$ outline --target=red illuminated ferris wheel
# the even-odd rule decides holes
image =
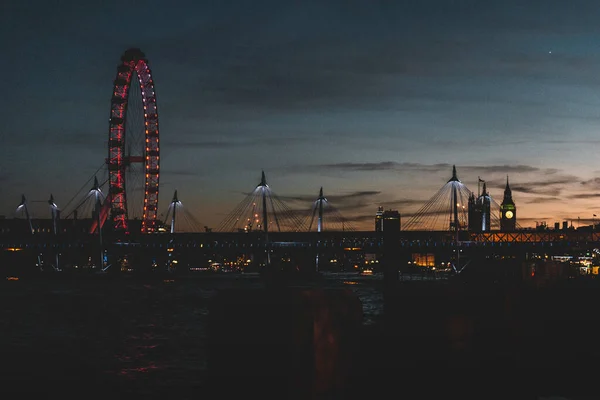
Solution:
[[[108,152],[109,196],[112,226],[115,231],[129,231],[132,219],[141,221],[141,233],[155,232],[158,207],[159,183],[159,145],[158,112],[154,84],[148,62],[143,52],[139,49],[129,49],[121,56],[121,63],[118,67],[112,95],[109,125]],[[137,204],[140,211],[135,215]],[[136,175],[130,172],[137,169]]]

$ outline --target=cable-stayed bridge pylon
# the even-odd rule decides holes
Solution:
[[[242,201],[226,216],[217,229],[218,232],[262,232],[266,233],[271,232],[296,232],[305,231],[304,224],[300,211],[292,209],[281,199],[276,195],[267,183],[264,171],[262,171],[260,183],[255,188],[252,192],[248,193]]]
[[[321,186],[318,198],[314,203],[309,217],[308,228],[309,232],[315,231],[319,232],[328,231],[355,231],[355,227],[345,218],[342,215],[338,209],[333,206],[323,194],[323,189]]]

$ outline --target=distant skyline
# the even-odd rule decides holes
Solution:
[[[161,140],[160,213],[164,215],[175,189],[184,205],[204,225],[215,228],[259,182],[262,169],[273,191],[279,196],[300,199],[308,210],[323,186],[325,197],[361,230],[373,230],[376,208],[395,209],[408,219],[451,178],[452,165],[456,165],[459,179],[476,193],[478,177],[485,180],[491,196],[500,204],[508,174],[521,227],[566,221],[589,225],[600,212],[600,45],[600,2],[589,0],[543,0],[520,1],[434,0],[390,2],[358,1],[210,1],[135,2],[106,0],[100,3],[7,0],[0,5],[0,72],[3,77],[3,94],[0,99],[0,215],[12,217],[23,193],[31,202],[34,217],[50,217],[44,202],[52,193],[59,207],[65,205],[103,162],[107,154],[108,118],[112,85],[121,54],[129,47],[139,47],[147,56],[156,84]]]

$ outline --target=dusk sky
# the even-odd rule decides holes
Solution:
[[[0,101],[0,215],[12,217],[23,193],[31,200],[34,217],[50,217],[43,203],[52,192],[59,207],[68,202],[106,159],[111,89],[121,55],[127,48],[138,47],[146,54],[154,76],[159,114],[161,148],[160,215],[165,213],[175,188],[185,207],[203,224],[215,227],[259,182],[262,169],[276,195],[307,200],[293,206],[310,208],[321,186],[332,204],[361,229],[371,230],[378,205],[397,210],[408,219],[448,181],[455,163],[460,180],[476,192],[478,176],[486,180],[492,197],[500,204],[508,174],[521,227],[535,226],[536,221],[590,223],[594,214],[600,215],[600,133],[600,2],[596,0],[539,0],[301,1],[105,1],[100,2],[4,0],[0,6],[0,72],[3,80]]]

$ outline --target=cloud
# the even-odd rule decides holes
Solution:
[[[457,175],[476,175],[484,177],[493,177],[489,179],[485,179],[488,189],[495,187],[503,190],[506,183],[506,175],[528,174],[542,177],[535,181],[515,184],[512,180],[510,185],[513,190],[525,193],[556,194],[553,190],[541,189],[550,186],[572,183],[579,178],[569,175],[560,176],[560,170],[553,168],[543,168],[527,165],[493,165],[487,166],[467,165],[463,166],[457,165]],[[362,163],[347,162],[328,164],[297,166],[289,168],[289,172],[306,172],[326,170],[344,172],[382,172],[389,171],[401,173],[438,174],[446,173],[450,177],[453,165],[448,163],[429,164],[387,161],[382,162]]]
[[[161,141],[162,146],[169,146],[170,149],[174,148],[195,149],[222,149],[244,147],[271,146],[269,147],[287,146],[307,141],[310,139],[302,137],[261,137],[253,135],[251,139],[231,139],[227,140],[223,139],[217,140],[200,140],[196,141],[192,140],[176,140],[169,137]],[[188,137],[193,135],[187,135]]]
[[[550,203],[562,201],[565,200],[558,197],[537,197],[533,198],[529,198],[524,201],[524,203],[529,204],[533,204]]]
[[[542,172],[546,174],[554,174],[559,170],[553,169],[543,169],[527,165],[493,165],[491,166],[462,166],[459,168],[469,171],[477,171],[493,173],[523,173]]]
[[[224,148],[235,147],[241,144],[231,141],[185,141],[173,140],[167,139],[162,141],[162,145],[167,145],[173,148],[175,147],[179,147],[187,149],[191,148],[196,149],[205,149]]]
[[[324,168],[341,170],[354,171],[377,171],[394,170],[398,170],[404,165],[409,168],[418,164],[405,164],[389,161],[384,162],[370,163],[351,163],[353,162],[330,164],[325,164],[312,167],[318,169]]]
[[[562,190],[559,188],[549,188],[551,189],[538,188],[534,186],[530,186],[526,184],[511,184],[511,188],[513,192],[518,192],[526,194],[549,195],[559,195]]]
[[[586,186],[586,189],[590,188],[599,189],[600,189],[600,178],[594,178],[592,179],[587,180],[583,181],[580,181],[581,185]]]
[[[43,129],[39,131],[21,132],[18,134],[6,134],[5,145],[9,145],[15,147],[32,147],[32,146],[45,148],[70,147],[102,151],[103,152],[107,151],[106,142],[108,135],[108,128],[99,132],[93,132],[67,127],[61,130],[51,129]]]
[[[374,224],[375,218],[375,214],[353,214],[355,215],[350,215],[346,217],[349,221],[360,225],[365,222],[368,222]]]
[[[600,197],[600,193],[582,193],[578,194],[575,194],[568,196],[569,198],[574,199],[599,199]]]
[[[316,169],[326,168],[342,170],[357,171],[383,171],[387,170],[402,171],[414,171],[435,173],[445,171],[451,171],[453,165],[448,163],[430,164],[413,163],[389,161],[366,163],[355,163],[349,162],[345,163],[325,164],[313,166],[309,166],[309,168]],[[553,169],[539,169],[541,168],[525,165],[503,165],[481,166],[468,165],[464,166],[456,165],[457,173],[463,171],[472,172],[470,171],[493,173],[518,173],[543,172],[546,174],[554,174],[559,170]]]
[[[318,196],[308,195],[278,195],[279,199],[285,202],[303,202],[310,203],[316,201],[317,197]]]
[[[572,185],[580,180],[578,177],[570,175],[556,175],[557,171],[551,170],[541,171],[544,176],[553,176],[550,178],[542,179],[526,182],[510,183],[511,190],[514,192],[519,192],[529,194],[535,194],[554,197],[559,196],[564,188],[565,185]]]
[[[541,216],[537,217],[520,217],[519,216],[518,221],[521,225],[526,224],[533,224],[531,223],[537,224],[548,221],[553,221],[557,218],[556,217],[544,216]]]
[[[357,201],[354,199],[368,198],[376,196],[382,193],[381,191],[358,191],[345,194],[341,194],[325,195],[325,197],[330,204],[335,202],[340,203]],[[317,200],[317,196],[301,195],[296,196],[278,196],[281,200],[290,201],[308,201],[313,202]]]
[[[406,40],[404,31],[394,28],[395,23],[381,28],[383,14],[368,22],[363,14],[357,21],[335,17],[336,25],[323,18],[315,20],[314,16],[307,16],[315,30],[320,28],[329,34],[314,35],[305,29],[280,29],[277,36],[266,37],[263,32],[269,30],[272,21],[266,20],[264,25],[249,20],[223,21],[212,28],[201,27],[183,34],[179,37],[155,41],[156,51],[161,54],[169,54],[173,69],[180,70],[181,90],[179,97],[182,106],[198,112],[197,103],[204,104],[200,111],[210,117],[212,112],[225,113],[240,109],[305,111],[309,109],[332,109],[359,106],[363,108],[378,109],[393,99],[451,101],[459,100],[482,101],[481,97],[465,91],[452,91],[445,93],[425,87],[416,87],[404,78],[427,77],[471,76],[473,67],[464,67],[477,65],[487,73],[488,62],[478,64],[471,58],[477,48],[482,47],[485,40],[449,32],[442,34],[423,32],[411,40]],[[370,23],[368,39],[355,23],[362,25]],[[485,96],[488,101],[498,100]],[[289,13],[286,18],[295,19]]]
[[[173,169],[171,168],[167,170],[163,170],[161,173],[161,177],[167,176],[172,177],[170,176],[183,177],[197,177],[204,174],[200,172],[189,169]],[[162,185],[164,181],[162,179],[161,181],[161,185]]]
[[[383,207],[385,209],[400,209],[404,207],[421,206],[425,204],[426,200],[420,199],[402,199],[398,200],[395,200],[380,202],[376,205]]]
[[[456,80],[535,78],[548,79],[559,77],[575,83],[600,83],[593,73],[600,65],[600,59],[589,55],[555,54],[526,52],[513,45],[515,33],[523,39],[532,26],[549,27],[538,20],[526,23],[522,17],[517,24],[502,10],[493,10],[502,14],[502,18],[490,20],[485,7],[469,9],[469,16],[478,15],[467,20],[458,15],[456,20],[443,19],[444,31],[429,22],[426,29],[417,21],[434,20],[440,16],[430,10],[381,6],[373,8],[381,12],[361,8],[360,18],[352,15],[357,6],[344,7],[349,11],[341,18],[336,7],[323,5],[312,7],[318,10],[312,15],[280,6],[276,20],[260,15],[258,23],[237,14],[233,22],[225,18],[213,24],[205,24],[154,44],[158,53],[167,54],[173,69],[180,70],[181,90],[179,96],[183,107],[198,111],[197,104],[201,102],[200,114],[221,116],[227,113],[234,118],[237,111],[250,109],[260,114],[266,111],[296,111],[345,109],[355,107],[380,110],[384,107],[407,108],[424,108],[426,102],[462,103],[497,103],[515,105],[513,93],[448,89],[438,83]],[[521,97],[518,104],[546,108],[547,99],[535,100]],[[415,78],[427,78],[425,83],[415,84]],[[304,29],[307,20],[311,21],[311,31]],[[431,9],[441,9],[444,3],[439,3]],[[279,21],[289,22],[289,29]],[[268,34],[275,29],[278,35]]]
[[[382,192],[379,191],[356,191],[358,192],[354,192],[347,194],[338,195],[334,195],[328,196],[328,200],[345,201],[351,199],[370,197],[378,195]]]

